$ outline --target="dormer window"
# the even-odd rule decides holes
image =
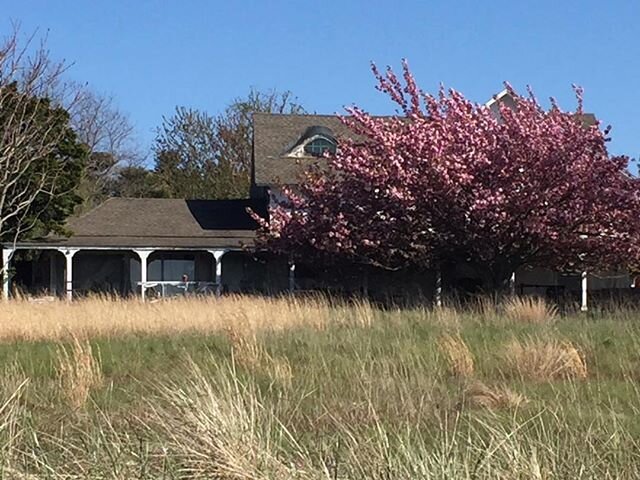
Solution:
[[[317,157],[321,157],[327,152],[334,154],[337,149],[337,142],[333,135],[333,133],[329,128],[321,126],[309,126],[303,133],[293,146],[288,151],[287,156],[294,157],[306,157],[310,156]]]
[[[333,141],[321,136],[319,136],[305,144],[304,149],[305,153],[317,157],[323,156],[325,152],[329,152],[335,155],[336,149],[336,143]]]

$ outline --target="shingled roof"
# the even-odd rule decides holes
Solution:
[[[286,156],[289,149],[295,145],[308,127],[319,126],[329,128],[337,139],[352,136],[351,132],[340,120],[338,116],[332,115],[294,115],[284,114],[254,113],[253,117],[254,127],[254,181],[257,186],[267,186],[277,184],[297,184],[301,173],[312,165],[322,160],[312,156],[294,158]]]
[[[264,217],[267,213],[266,200],[203,200],[111,198],[82,216],[70,218],[66,228],[73,234],[69,237],[58,237],[52,236],[37,240],[19,243],[21,247],[48,245],[53,246],[99,248],[146,247],[199,248],[239,247],[253,244],[257,224],[247,212],[247,207]]]
[[[316,126],[329,128],[338,142],[341,138],[353,138],[354,134],[343,124],[337,115],[303,115],[260,113],[253,113],[254,135],[253,153],[254,157],[253,168],[253,178],[255,185],[262,187],[274,185],[294,185],[299,182],[301,174],[311,166],[323,162],[321,158],[309,156],[295,157],[287,155],[309,127]],[[586,113],[578,117],[585,126],[595,125],[598,121],[592,113]],[[497,101],[505,101],[502,97]]]

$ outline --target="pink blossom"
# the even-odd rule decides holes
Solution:
[[[270,249],[302,256],[326,255],[393,268],[410,266],[427,267],[452,259],[468,259],[500,282],[519,266],[528,265],[559,269],[612,268],[633,265],[638,257],[637,240],[640,229],[640,197],[637,179],[627,173],[628,158],[610,156],[607,151],[605,133],[596,125],[582,125],[582,90],[576,87],[577,110],[564,112],[554,103],[550,111],[544,111],[531,91],[525,98],[506,85],[515,101],[515,109],[501,105],[498,118],[490,109],[467,100],[461,93],[442,88],[436,97],[420,91],[405,61],[401,80],[390,68],[383,74],[373,67],[379,90],[387,94],[402,110],[404,118],[377,118],[354,106],[342,120],[360,140],[342,139],[338,153],[327,158],[328,169],[308,171],[301,183],[298,196],[286,190],[286,201],[270,210],[270,222],[261,224],[260,243]]]

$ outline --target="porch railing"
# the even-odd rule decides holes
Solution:
[[[190,281],[186,282],[178,281],[149,281],[145,282],[137,282],[138,287],[144,290],[146,298],[164,298],[185,295],[215,295],[217,292],[217,284],[214,282]]]

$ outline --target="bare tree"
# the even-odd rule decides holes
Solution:
[[[235,98],[215,120],[216,140],[215,146],[218,151],[221,162],[227,164],[227,169],[242,176],[244,180],[242,187],[242,193],[248,190],[249,174],[251,166],[251,157],[253,133],[253,113],[302,114],[307,112],[291,91],[279,92],[273,89],[262,92],[252,87],[247,96]]]
[[[81,194],[84,199],[85,207],[91,207],[99,203],[108,195],[120,169],[125,167],[140,166],[144,159],[136,139],[135,130],[128,116],[121,111],[115,103],[113,97],[99,94],[94,92],[85,85],[70,84],[72,88],[66,87],[66,91],[74,91],[75,95],[71,98],[72,102],[67,107],[71,117],[71,126],[75,131],[80,141],[88,147],[90,154],[81,184]]]
[[[50,100],[50,96],[61,84],[61,78],[65,70],[65,65],[51,60],[44,41],[36,41],[35,34],[22,40],[18,28],[14,28],[13,33],[0,44],[0,240],[6,248],[14,246],[17,240],[35,232],[44,233],[53,230],[62,230],[64,219],[78,201],[75,191],[80,177],[86,152],[85,148],[77,142],[73,131],[70,127],[68,112]],[[68,95],[68,102],[73,105],[77,99],[74,95]],[[3,264],[0,273],[4,273],[8,265]]]

